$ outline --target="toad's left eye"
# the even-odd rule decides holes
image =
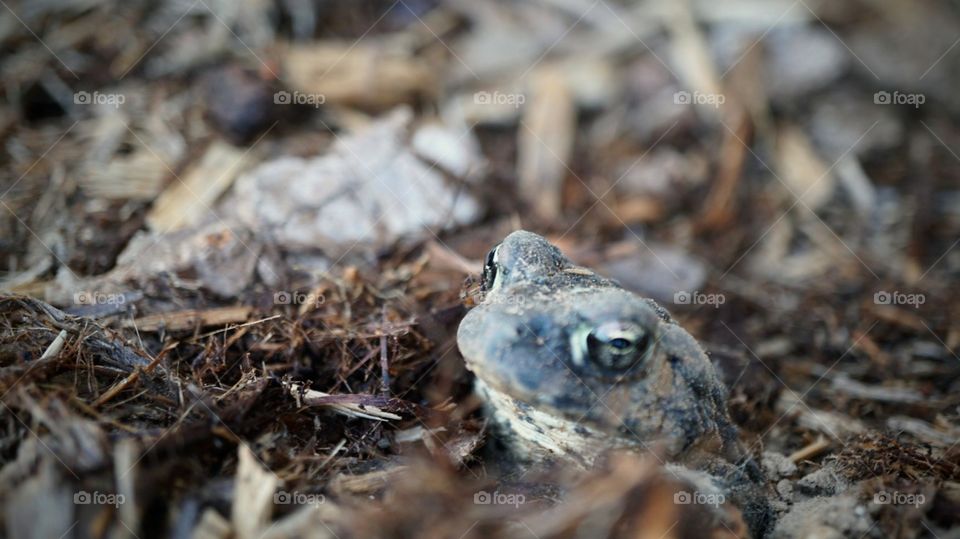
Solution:
[[[586,336],[585,349],[581,348],[588,359],[603,368],[618,372],[626,372],[650,354],[653,344],[650,332],[635,324],[619,322],[607,322],[592,328]]]
[[[494,288],[499,271],[498,268],[498,252],[501,245],[498,245],[490,250],[486,257],[482,274],[481,289],[488,292]]]

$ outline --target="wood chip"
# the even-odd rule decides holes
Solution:
[[[160,194],[145,220],[153,231],[166,232],[183,228],[197,223],[204,217],[208,216],[216,199],[231,186],[236,177],[249,166],[252,159],[247,151],[218,140],[210,146],[198,163],[191,166],[181,179],[176,180]]]
[[[75,528],[77,521],[74,516],[78,506],[74,501],[74,494],[90,496],[89,492],[78,489],[70,489],[61,477],[62,465],[57,463],[51,458],[43,458],[35,473],[6,493],[4,504],[5,536],[29,539],[38,539],[63,536]]]
[[[840,184],[859,213],[865,216],[869,215],[876,209],[877,195],[876,190],[871,180],[864,170],[860,162],[856,156],[848,154],[839,161],[836,166],[836,171]]]
[[[616,200],[612,208],[614,214],[621,220],[626,223],[649,223],[656,222],[662,219],[666,213],[664,205],[656,197],[638,196],[634,196],[627,198],[621,198]]]
[[[947,430],[943,430],[939,429],[927,422],[920,419],[900,415],[888,418],[886,422],[887,427],[896,433],[906,432],[918,439],[928,444],[943,447],[950,447],[957,443],[960,438],[960,428],[953,426],[948,426]]]
[[[737,212],[737,207],[735,195],[737,187],[740,183],[748,150],[747,145],[752,132],[752,125],[746,112],[735,115],[735,124],[729,128],[736,131],[724,131],[723,143],[720,149],[718,169],[705,205],[706,210],[696,225],[699,230],[715,230],[724,227],[732,221]]]
[[[239,462],[235,481],[231,519],[234,531],[239,539],[249,539],[258,538],[266,527],[272,513],[274,495],[280,480],[271,472],[263,468],[251,449],[242,443],[239,447]]]
[[[883,402],[907,404],[915,404],[924,402],[933,405],[920,391],[907,387],[891,387],[867,384],[854,380],[845,374],[841,374],[833,377],[833,387],[839,392],[855,398]]]
[[[292,395],[300,402],[310,405],[323,406],[328,407],[334,411],[352,417],[368,419],[379,421],[390,420],[401,420],[401,416],[385,411],[376,406],[362,404],[335,402],[323,402],[321,399],[332,396],[330,394],[310,389],[304,389],[300,384],[290,383],[288,388]]]
[[[328,501],[323,504],[311,504],[303,506],[288,516],[275,522],[260,535],[258,539],[286,539],[292,537],[301,537],[305,536],[315,539],[340,539],[328,523],[339,518],[343,518],[344,513]]]
[[[112,159],[105,165],[91,166],[88,174],[82,176],[81,185],[85,193],[92,198],[117,199],[152,200],[161,191],[164,181],[170,174],[171,165],[158,154],[148,149],[139,149],[130,155]]]
[[[777,402],[776,409],[778,414],[795,414],[797,423],[804,428],[825,434],[841,442],[847,438],[865,432],[868,428],[859,420],[841,413],[823,410],[815,410],[802,403],[796,393],[791,391],[784,391]]]
[[[338,476],[331,481],[331,486],[334,491],[345,494],[361,495],[374,493],[381,490],[387,486],[401,474],[407,471],[410,467],[401,465],[396,465],[385,469],[359,475],[342,474]]]
[[[435,92],[436,79],[433,71],[425,63],[403,51],[391,48],[385,43],[374,40],[365,40],[357,42],[324,42],[314,45],[296,46],[290,49],[283,61],[285,75],[284,79],[290,82],[293,90],[314,96],[328,104],[351,105],[379,109],[402,103],[412,102],[417,95],[429,95]]]
[[[482,262],[469,260],[434,240],[430,240],[426,246],[426,251],[429,257],[429,265],[435,269],[442,270],[451,270],[460,272],[466,275],[479,273],[482,267]]]
[[[576,108],[565,77],[553,67],[544,67],[532,76],[530,101],[525,108],[519,129],[517,171],[521,196],[539,217],[548,220],[556,219],[561,212],[562,198],[562,184],[568,173],[568,164],[572,153],[576,124]]]
[[[247,306],[227,307],[202,310],[186,310],[145,316],[137,319],[124,321],[123,327],[136,328],[140,331],[157,331],[163,329],[170,331],[175,331],[245,322],[254,308]]]
[[[677,75],[683,84],[692,91],[707,96],[722,96],[722,87],[714,65],[709,47],[691,12],[688,2],[674,2],[668,4],[666,22],[671,34],[672,64],[677,70]],[[698,102],[698,110],[712,118],[718,116],[720,109],[712,104]]]
[[[43,353],[39,359],[41,361],[54,357],[59,354],[65,342],[67,334],[67,330],[61,330],[54,340]]]
[[[204,512],[199,522],[193,530],[192,535],[192,539],[228,539],[231,535],[230,523],[213,508],[207,508]]]
[[[115,446],[113,451],[114,461],[114,474],[116,478],[116,491],[118,498],[122,496],[123,501],[117,507],[121,520],[126,528],[135,530],[141,529],[141,513],[138,509],[138,503],[136,487],[137,471],[137,465],[139,461],[139,452],[137,442],[130,438],[121,439]]]
[[[790,126],[780,129],[777,140],[777,167],[779,176],[793,197],[799,198],[802,203],[811,210],[816,210],[830,200],[834,193],[835,182],[827,166],[816,153],[810,140],[799,128]]]
[[[788,456],[788,459],[795,463],[808,460],[828,449],[831,445],[831,441],[821,435],[814,442],[800,449]]]
[[[884,305],[873,303],[869,303],[864,306],[865,310],[875,317],[885,322],[922,333],[927,332],[927,327],[923,319],[913,312],[914,309],[902,307],[894,305]]]

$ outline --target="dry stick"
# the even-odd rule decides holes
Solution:
[[[283,315],[278,314],[273,316],[272,316],[234,326],[230,326],[200,335],[196,338],[204,338],[221,333],[229,331],[233,329],[249,328],[251,326],[259,324],[279,318]]]
[[[102,414],[96,409],[88,403],[84,401],[79,397],[71,398],[71,404],[98,421],[111,425],[116,428],[132,434],[137,434],[141,432],[138,428],[127,425],[110,417],[110,416]]]
[[[386,332],[384,331],[380,337],[380,354],[381,376],[381,393],[385,396],[390,396],[390,387],[389,368],[387,350],[387,341]],[[386,330],[387,322],[387,316],[386,307],[384,304],[383,309],[383,323],[382,327]]]
[[[320,464],[319,470],[323,470],[342,449],[347,443],[347,439],[343,437],[338,443],[325,458],[325,460]]]
[[[129,322],[124,322],[122,326],[131,328],[135,324],[139,327],[140,331],[153,332],[164,330],[195,330],[197,334],[194,338],[200,338],[199,330],[203,327],[227,325],[233,323],[246,322],[248,316],[253,310],[251,306],[238,305],[240,306],[222,307],[201,310],[195,309],[188,309],[180,311],[158,313],[144,316]]]
[[[742,178],[742,174],[748,150],[742,141],[749,141],[752,131],[752,124],[748,114],[740,108],[729,115],[735,120],[734,132],[725,132],[720,151],[720,160],[713,185],[704,205],[706,209],[696,223],[696,228],[701,231],[713,231],[726,225],[730,222],[736,213],[735,202],[736,190]]]
[[[11,384],[7,385],[7,379],[0,380],[0,396],[4,395],[39,366],[42,368],[48,367],[51,363],[55,363],[55,359],[62,349],[66,341],[67,333],[67,329],[62,329],[59,333],[38,359],[30,363],[24,371]],[[13,374],[10,378],[17,375]]]
[[[331,395],[327,393],[310,389],[304,389],[302,385],[295,383],[284,383],[284,384],[297,401],[298,407],[304,404],[310,405],[327,407],[336,412],[347,416],[364,418],[378,421],[391,420],[401,420],[402,417],[393,413],[385,411],[376,406],[351,403],[324,403],[316,404],[317,400]]]
[[[831,443],[828,439],[820,435],[814,442],[804,447],[789,455],[788,459],[795,463],[814,457],[830,447]]]
[[[98,408],[113,398],[118,394],[133,384],[139,379],[141,372],[150,372],[161,361],[165,354],[161,352],[145,367],[136,369],[121,381],[113,386],[92,403],[92,408]]]
[[[346,373],[343,378],[346,378],[352,375],[365,365],[373,356],[377,354],[378,350],[376,349],[371,349],[367,354],[348,371]]]
[[[38,361],[45,360],[56,356],[60,352],[64,345],[67,334],[67,330],[61,330],[54,340],[42,354]]]

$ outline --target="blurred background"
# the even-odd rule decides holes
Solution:
[[[476,277],[485,251],[516,227],[543,233],[574,259],[663,304],[703,343],[731,389],[730,409],[748,447],[764,461],[782,513],[780,537],[806,536],[809,516],[840,507],[816,525],[838,536],[957,537],[960,508],[960,325],[957,321],[960,229],[960,6],[950,1],[816,0],[630,1],[605,0],[467,1],[178,0],[164,1],[4,0],[0,2],[0,291],[0,454],[5,531],[10,537],[117,536],[490,536],[634,535],[577,521],[606,503],[642,508],[661,489],[639,463],[601,472],[588,487],[614,489],[614,502],[583,496],[565,521],[535,502],[509,512],[470,501],[484,480],[482,419],[453,340],[458,321],[475,300]],[[77,493],[119,496],[121,503],[77,503]],[[242,476],[267,490],[236,494]],[[262,492],[279,489],[296,502],[277,502]],[[923,496],[923,503],[888,503],[899,495]],[[668,520],[655,535],[683,536]],[[826,476],[864,488],[847,494]]]

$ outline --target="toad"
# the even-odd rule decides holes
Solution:
[[[652,451],[666,462],[665,469],[696,489],[722,493],[740,510],[752,533],[759,536],[768,526],[771,513],[766,497],[766,483],[759,466],[743,448],[726,409],[726,391],[710,360],[697,341],[671,318],[668,312],[651,299],[640,297],[586,268],[576,266],[544,238],[528,231],[515,231],[487,254],[482,276],[482,301],[465,316],[458,329],[458,346],[475,378],[475,389],[485,403],[493,436],[499,441],[506,459],[522,467],[562,462],[589,469],[610,449]]]

